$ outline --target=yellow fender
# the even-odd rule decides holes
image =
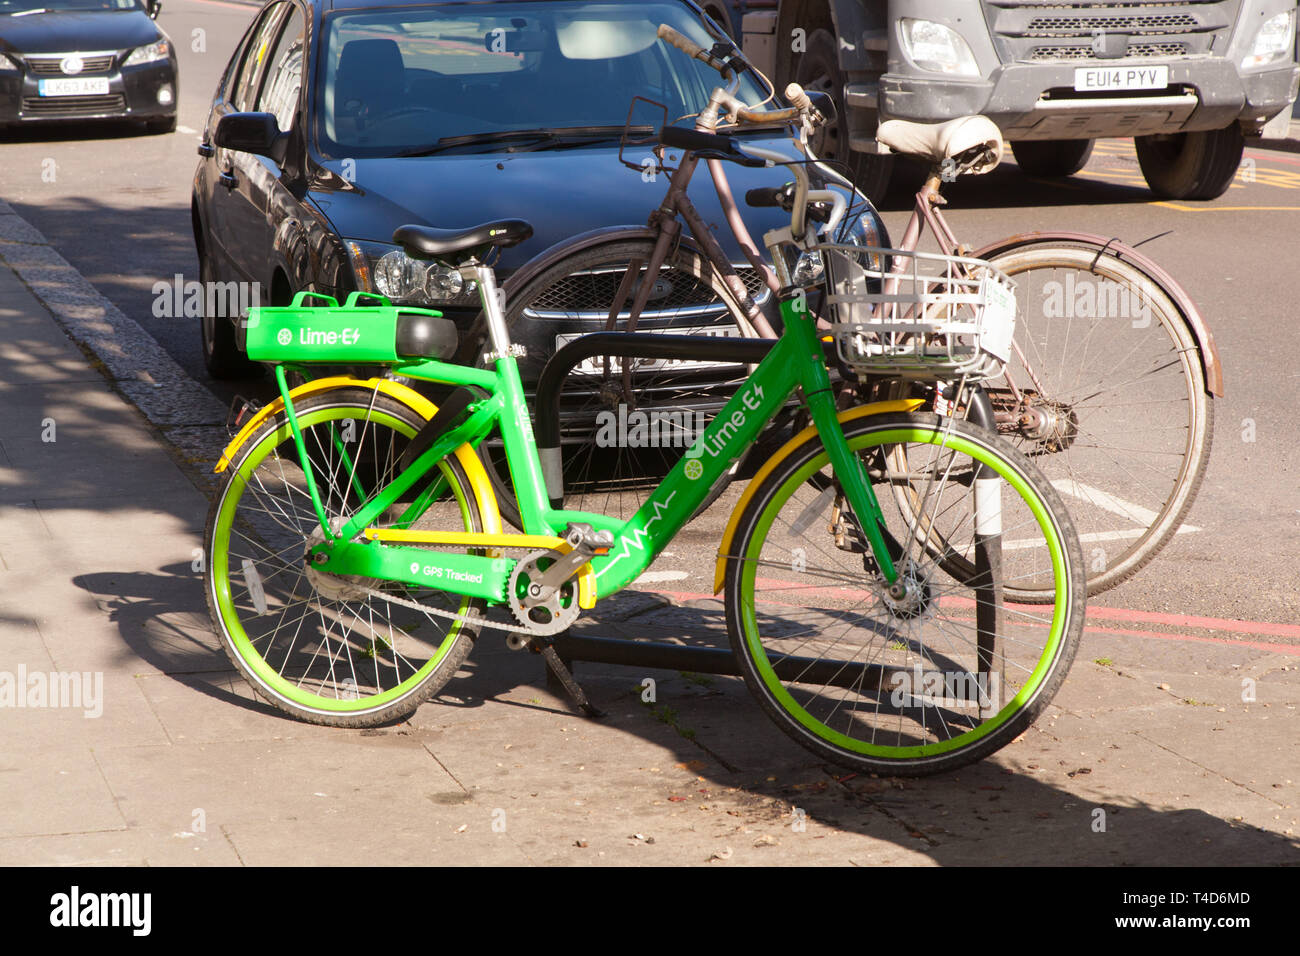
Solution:
[[[554,537],[504,534],[495,493],[475,450],[465,443],[454,451],[468,478],[483,518],[484,531],[480,533],[444,533],[436,536],[446,539],[444,543],[490,546],[552,548],[566,554],[570,547],[563,539]],[[379,391],[410,408],[428,421],[437,411],[437,407],[423,395],[407,386],[391,380],[374,378],[364,381],[346,376],[335,376],[311,381],[291,390],[290,396],[294,399],[345,387]],[[279,397],[261,409],[245,424],[225,449],[214,470],[218,473],[224,472],[234,460],[238,452],[262,422],[283,409],[283,400]],[[597,595],[595,577],[588,563],[577,574],[580,607],[585,610],[594,607]],[[421,532],[367,529],[366,538],[400,541],[420,540]],[[431,533],[423,533],[427,539]]]
[[[715,573],[714,594],[723,590],[726,556],[730,554],[731,544],[740,516],[763,481],[790,455],[804,442],[817,434],[816,426],[809,426],[792,438],[768,460],[749,483],[730,516],[719,547]],[[841,425],[864,417],[895,412],[912,412],[925,403],[923,399],[905,399],[875,402],[838,412],[837,417]]]
[[[410,408],[426,420],[431,419],[437,410],[437,406],[409,386],[388,379],[374,378],[363,380],[347,376],[334,376],[311,381],[291,390],[290,396],[294,399],[345,387],[379,391]],[[483,466],[474,449],[465,443],[453,452],[468,478],[482,516],[485,534],[500,534],[502,530],[497,499]],[[239,450],[265,420],[283,409],[283,399],[278,398],[259,410],[241,429],[228,445],[214,469],[218,473],[224,472],[234,460]]]

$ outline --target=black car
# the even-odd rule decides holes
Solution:
[[[427,264],[407,259],[392,239],[395,228],[411,223],[454,229],[506,217],[530,221],[534,238],[504,252],[496,266],[502,279],[554,243],[599,227],[646,222],[668,185],[619,163],[620,140],[633,96],[650,97],[668,106],[667,119],[687,125],[720,81],[716,72],[656,39],[657,24],[666,23],[707,47],[713,44],[697,5],[679,0],[642,3],[529,0],[522,2],[444,3],[360,0],[275,0],[256,16],[220,81],[203,136],[193,192],[192,219],[202,278],[209,287],[232,292],[209,300],[203,335],[205,361],[216,378],[250,372],[238,344],[231,301],[284,305],[301,289],[342,297],[354,289],[383,292],[411,288],[398,301],[441,309],[465,328],[479,312],[477,295],[450,270],[426,277]],[[724,223],[710,179],[701,169],[690,193],[705,220],[714,223],[733,263],[745,261]],[[728,167],[734,193],[782,183],[783,172]],[[789,221],[779,209],[746,212],[754,236]],[[749,132],[769,148],[792,148],[780,130]],[[752,103],[764,98],[757,80],[746,75],[738,95]],[[419,270],[419,283],[392,283],[408,270]],[[752,289],[761,287],[747,265],[740,271]],[[630,155],[638,163],[650,150],[644,145]]]
[[[175,128],[178,93],[177,57],[171,40],[154,21],[161,7],[158,0],[99,0],[0,0],[0,128],[50,121],[123,119],[143,121],[150,132],[169,132]]]

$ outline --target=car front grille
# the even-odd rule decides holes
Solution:
[[[30,56],[25,58],[28,68],[32,74],[40,76],[60,76],[65,75],[61,65],[64,58],[73,54],[62,54],[38,57]],[[105,73],[111,71],[116,54],[108,53],[83,57],[83,68],[74,75],[83,75]]]
[[[1191,0],[1153,5],[1154,10],[1135,11],[1130,4],[1084,0],[1068,3],[1046,3],[1029,0],[982,0],[985,17],[1002,63],[1023,62],[1085,61],[1110,62],[1127,59],[1203,55],[1226,49],[1241,0]],[[1100,57],[1095,46],[1111,46],[1112,52]],[[1093,43],[1104,36],[1110,43]]]
[[[605,319],[626,272],[624,268],[611,267],[571,274],[564,278],[541,295],[525,312],[531,319]],[[725,311],[725,306],[710,285],[692,275],[665,266],[641,315],[647,319],[667,319],[720,314]],[[736,269],[751,297],[761,302],[768,291],[761,275],[750,267]]]
[[[121,113],[125,112],[125,97],[121,94],[49,97],[22,97],[22,110],[24,114],[38,116],[78,117]]]

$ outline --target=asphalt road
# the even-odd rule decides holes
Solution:
[[[1300,621],[1300,496],[1297,491],[1296,357],[1300,336],[1294,329],[1300,285],[1296,223],[1300,207],[1300,153],[1295,145],[1247,150],[1254,166],[1216,203],[1155,203],[1142,181],[1129,141],[1100,143],[1086,170],[1066,182],[1032,182],[1010,161],[992,174],[950,186],[949,222],[972,245],[1033,229],[1068,229],[1106,234],[1133,244],[1158,236],[1142,248],[1175,275],[1198,302],[1214,333],[1223,359],[1226,394],[1215,400],[1216,428],[1210,466],[1203,488],[1187,520],[1203,530],[1178,536],[1159,559],[1135,579],[1092,603],[1138,613],[1143,627],[1161,631],[1185,614],[1292,625]],[[133,130],[72,128],[58,133],[27,132],[0,143],[0,196],[43,233],[65,258],[123,311],[142,325],[198,383],[221,397],[256,388],[256,383],[212,383],[202,367],[195,320],[154,317],[154,283],[198,279],[189,219],[190,184],[197,159],[195,151],[215,82],[256,8],[217,0],[168,0],[159,20],[177,44],[181,65],[179,129],[174,134],[148,137]],[[694,525],[655,568],[706,576],[728,497]],[[896,197],[886,205],[886,222],[900,235],[907,207]],[[1271,633],[1260,623],[1240,631],[1250,641],[1294,640]]]
[[[250,4],[212,0],[167,0],[158,20],[175,44],[180,62],[178,131],[154,137],[126,124],[72,124],[55,129],[12,132],[4,139],[0,192],[28,222],[36,226],[69,262],[130,317],[136,320],[197,380],[212,386],[202,362],[196,321],[153,316],[154,284],[180,274],[187,280],[197,279],[197,263],[189,217],[191,185],[198,160],[196,150],[219,77],[258,7]]]

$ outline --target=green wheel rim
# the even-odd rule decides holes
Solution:
[[[279,674],[257,651],[242,624],[231,594],[228,558],[231,534],[238,503],[242,500],[250,477],[273,450],[293,437],[286,421],[273,432],[266,432],[242,459],[224,494],[214,526],[210,572],[215,602],[226,629],[227,637],[240,658],[264,687],[281,698],[306,709],[339,714],[355,714],[380,709],[410,693],[438,668],[454,646],[462,631],[462,622],[453,622],[438,648],[419,669],[396,685],[378,694],[349,699],[327,697],[305,690]],[[331,421],[367,417],[369,422],[387,426],[409,439],[416,431],[407,423],[386,411],[358,406],[341,406],[322,409],[311,409],[298,415],[299,426],[304,432],[312,426]],[[472,514],[460,482],[452,480],[449,466],[440,461],[439,467],[453,492],[466,530],[472,530]],[[455,613],[464,613],[469,603],[466,598]]]
[[[833,745],[864,756],[897,759],[927,758],[969,747],[1010,720],[1033,699],[1056,663],[1069,612],[1068,601],[1056,601],[1049,635],[1035,668],[1018,693],[992,718],[958,736],[929,744],[891,747],[858,740],[838,732],[811,715],[785,688],[775,671],[760,638],[755,612],[754,583],[761,547],[776,516],[794,491],[830,461],[824,450],[788,478],[769,499],[744,551],[741,584],[744,641],[749,657],[770,694],[808,731]],[[988,466],[1017,490],[1031,511],[1046,540],[1057,586],[1068,580],[1063,546],[1057,529],[1046,506],[1014,467],[988,450],[958,434],[945,434],[932,430],[901,427],[848,438],[849,447],[856,452],[865,447],[895,442],[908,442],[938,445],[966,455]]]

